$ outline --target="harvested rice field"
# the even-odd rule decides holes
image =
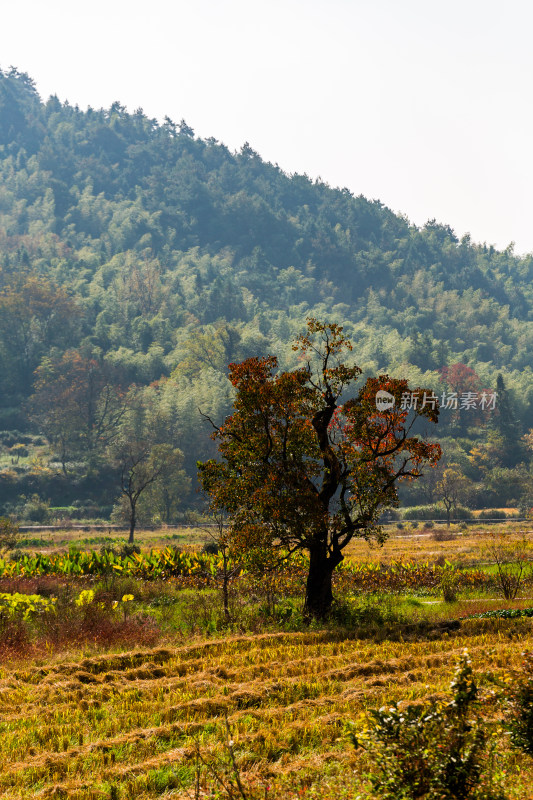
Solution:
[[[160,552],[140,537],[143,553],[126,557],[66,550],[55,533],[46,551],[26,548],[16,560],[3,562],[0,577],[0,799],[69,798],[76,800],[120,800],[158,798],[241,800],[375,800],[376,760],[357,738],[372,718],[371,711],[398,703],[402,714],[409,706],[447,708],[452,698],[451,682],[466,648],[478,690],[477,712],[486,736],[485,765],[505,794],[489,795],[500,800],[533,800],[533,758],[512,741],[509,711],[493,678],[509,682],[530,678],[533,698],[533,666],[527,675],[522,653],[533,650],[533,573],[529,551],[530,531],[510,523],[490,529],[411,530],[393,534],[381,549],[357,541],[349,547],[347,568],[337,574],[334,593],[343,601],[328,624],[304,624],[300,606],[306,565],[296,560],[273,577],[235,576],[229,586],[229,620],[223,613],[218,556],[171,550],[163,536]],[[517,594],[506,598],[489,554],[496,540],[512,558],[505,568],[511,577],[522,563]]]
[[[372,561],[387,563],[402,560],[420,562],[431,562],[447,559],[457,566],[471,566],[489,562],[491,558],[491,548],[500,535],[504,535],[509,542],[518,541],[524,536],[528,537],[531,533],[530,529],[522,523],[507,523],[489,527],[480,523],[463,528],[458,525],[439,525],[432,528],[424,528],[422,524],[415,528],[406,528],[400,532],[395,530],[392,525],[387,527],[389,537],[383,546],[369,544],[363,540],[353,540],[347,548],[347,556],[353,561],[365,563]]]
[[[0,671],[0,797],[7,799],[63,797],[84,800],[100,798],[213,797],[280,798],[370,798],[365,751],[356,750],[343,733],[346,720],[358,720],[368,708],[378,708],[395,700],[409,702],[447,697],[457,657],[468,648],[483,700],[483,712],[498,742],[499,766],[509,798],[533,798],[532,759],[512,749],[500,724],[500,713],[484,675],[488,671],[500,673],[519,662],[522,650],[533,647],[532,619],[502,620],[466,620],[458,630],[397,631],[379,641],[335,630],[316,630],[233,636],[164,647],[135,648],[126,652],[75,652],[4,663]],[[230,794],[235,783],[230,760],[233,755],[244,794]],[[226,782],[226,790],[214,777]]]

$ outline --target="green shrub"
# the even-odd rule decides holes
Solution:
[[[531,652],[524,653],[523,672],[517,681],[512,684],[510,696],[511,706],[511,719],[509,724],[512,743],[528,754],[533,756],[533,656]]]
[[[390,595],[369,593],[360,600],[349,598],[334,601],[330,615],[330,621],[350,628],[371,627],[381,627],[387,624],[405,623],[407,621],[402,613],[398,611],[394,598]]]
[[[533,757],[533,653],[527,651],[522,654],[523,658],[521,669],[508,675],[506,681],[500,681],[491,676],[492,680],[502,689],[500,696],[504,701],[507,711],[506,724],[509,730],[512,744],[529,755]],[[533,615],[533,608],[526,611],[532,612],[528,616]]]
[[[16,443],[11,447],[9,452],[10,456],[18,457],[28,457],[29,453],[28,447],[24,444],[20,443]]]
[[[52,507],[52,505],[49,509],[49,518],[55,521],[60,521],[72,519],[76,519],[78,514],[78,509],[73,506],[56,506]]]
[[[29,499],[24,498],[25,501],[20,513],[23,519],[42,524],[47,522],[49,519],[50,503],[41,499],[38,494],[33,494]]]
[[[8,447],[12,446],[18,441],[19,431],[0,431],[0,442],[3,446]]]
[[[455,602],[457,599],[457,593],[458,577],[457,572],[452,568],[448,567],[443,570],[441,575],[440,586],[443,596],[444,602]]]
[[[491,520],[489,519],[498,520],[504,520],[507,518],[507,514],[503,511],[496,509],[488,509],[480,512],[477,519],[484,520]]]
[[[533,617],[533,608],[526,608],[524,609],[494,609],[484,612],[469,615],[466,619],[514,619],[522,617],[526,617],[528,618]]]
[[[205,554],[217,555],[220,551],[220,548],[217,542],[213,541],[207,541],[203,546],[201,552]]]
[[[17,430],[4,430],[0,432],[0,443],[6,447],[10,448],[17,444],[28,445],[32,443],[36,437],[28,434],[24,434]]]
[[[419,506],[414,506],[404,509],[403,514],[403,520],[422,520],[441,519],[445,519],[446,513],[444,509],[436,505],[423,505]]]
[[[413,506],[403,510],[403,520],[447,520],[446,510],[437,504],[429,505]],[[473,519],[473,513],[466,507],[458,506],[450,512],[451,519]]]
[[[469,509],[461,506],[457,506],[452,513],[452,518],[460,520],[469,520],[474,518],[473,512]]]
[[[16,547],[19,540],[19,528],[17,523],[6,517],[0,517],[0,552],[7,550],[12,550]]]
[[[503,793],[495,786],[491,773],[491,762],[487,757],[489,739],[480,714],[476,714],[478,693],[467,652],[461,658],[452,684],[453,698],[444,708],[434,703],[427,705],[410,705],[401,709],[396,703],[392,707],[370,711],[369,726],[359,733],[352,724],[348,726],[348,734],[354,744],[367,750],[375,764],[371,779],[376,797],[386,800],[498,800],[505,800]]]
[[[452,532],[448,529],[438,528],[433,532],[432,539],[439,542],[446,541],[452,541],[457,538],[456,534]]]
[[[128,558],[135,554],[141,554],[141,549],[139,545],[126,543],[120,549],[119,554],[121,558]]]

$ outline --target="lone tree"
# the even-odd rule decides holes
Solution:
[[[226,512],[230,521],[229,534],[234,552],[278,548],[288,555],[300,550],[309,552],[309,569],[306,588],[305,616],[323,618],[332,606],[332,574],[343,559],[343,551],[354,537],[384,541],[385,535],[377,520],[385,508],[398,505],[397,484],[402,480],[418,478],[423,463],[435,464],[440,457],[440,447],[409,435],[415,420],[422,416],[436,423],[439,414],[433,394],[418,388],[418,407],[410,412],[404,401],[410,391],[406,381],[383,376],[368,379],[356,396],[341,403],[341,398],[360,376],[360,368],[343,363],[342,356],[353,348],[339,326],[308,319],[308,332],[297,339],[293,349],[300,352],[304,365],[292,371],[278,372],[276,357],[251,358],[229,367],[229,377],[236,390],[233,415],[213,431],[222,459],[198,463],[200,483],[209,496],[212,510]],[[376,407],[376,393],[382,389],[395,399],[390,408]]]
[[[172,481],[182,462],[182,453],[178,450],[173,450],[169,445],[151,445],[143,440],[123,441],[115,450],[115,461],[119,471],[120,489],[124,500],[125,512],[129,526],[129,533],[128,544],[134,544],[134,534],[138,518],[138,507],[141,496],[156,484]]]
[[[457,464],[451,464],[444,470],[436,488],[438,493],[446,509],[447,522],[447,526],[450,527],[451,515],[452,509],[455,513],[459,504],[466,501],[472,489],[472,481],[462,474]]]

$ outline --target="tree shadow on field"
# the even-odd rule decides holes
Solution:
[[[385,603],[375,602],[366,597],[361,604],[335,601],[328,617],[324,623],[327,629],[324,633],[326,638],[322,641],[335,641],[342,638],[373,640],[378,643],[385,641],[414,641],[439,639],[446,635],[452,635],[461,629],[461,620],[446,620],[442,621],[426,620],[411,621],[395,609],[393,598],[387,597]]]

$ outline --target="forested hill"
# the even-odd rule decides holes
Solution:
[[[385,348],[385,362],[399,354],[385,343],[387,332],[397,331],[404,344],[402,356],[424,369],[442,366],[450,355],[492,362],[498,367],[523,369],[531,361],[531,329],[525,323],[531,316],[533,261],[472,243],[466,236],[460,242],[449,227],[431,222],[420,230],[382,205],[301,175],[290,176],[263,159],[246,144],[235,154],[214,139],[202,140],[182,121],[178,126],[168,119],[161,125],[138,110],[131,115],[117,102],[108,110],[81,110],[53,97],[42,103],[29,77],[14,72],[0,77],[1,259],[3,284],[10,283],[12,274],[30,270],[47,277],[79,297],[85,313],[79,336],[92,335],[106,352],[120,345],[146,351],[148,345],[158,343],[168,355],[175,344],[174,330],[184,323],[208,325],[222,319],[257,324],[268,336],[273,320],[286,315],[301,321],[308,310],[320,305],[322,313],[369,326],[361,333],[380,332],[373,345]],[[145,307],[123,309],[112,340],[102,332],[99,314],[115,310],[111,300],[120,300],[117,284],[133,275],[153,275],[160,290]],[[431,335],[436,347],[427,347]],[[419,333],[424,345],[417,347]]]
[[[516,258],[511,247],[503,252],[456,237],[452,229],[433,220],[420,229],[379,203],[298,174],[290,175],[260,157],[247,143],[236,153],[214,139],[199,139],[185,122],[150,120],[141,109],[129,114],[117,101],[108,110],[81,109],[52,97],[43,103],[28,75],[12,70],[0,76],[0,429],[24,426],[25,402],[35,390],[35,371],[44,361],[72,349],[91,354],[122,370],[129,382],[147,385],[166,375],[180,381],[188,410],[197,407],[199,394],[214,413],[228,406],[225,367],[230,360],[271,352],[291,364],[290,338],[302,330],[306,315],[342,323],[355,344],[356,361],[369,373],[387,369],[415,380],[438,381],[441,368],[461,361],[475,370],[484,386],[495,386],[499,371],[514,393],[522,431],[532,424],[532,299],[533,257]]]

